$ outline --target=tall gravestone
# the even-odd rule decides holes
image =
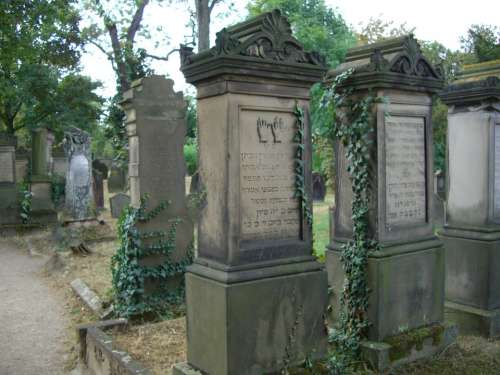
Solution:
[[[432,207],[433,191],[433,171],[431,107],[431,96],[443,86],[441,73],[424,58],[416,40],[410,35],[349,50],[344,63],[328,75],[331,80],[351,68],[355,71],[341,86],[351,89],[355,99],[371,95],[384,98],[383,102],[374,105],[372,121],[371,178],[373,185],[369,197],[369,231],[379,245],[379,250],[369,254],[367,278],[370,295],[367,316],[370,323],[367,334],[368,341],[380,343],[410,330],[432,327],[428,332],[442,332],[447,337],[455,329],[442,328],[444,304],[444,251],[441,243],[433,232]],[[352,238],[352,188],[343,145],[337,142],[335,146],[336,172],[336,206],[332,239],[326,253],[334,316],[340,312],[339,300],[343,287],[344,275],[340,258],[342,246]],[[363,349],[372,359],[372,364],[381,369],[395,364],[383,359],[394,358],[394,353],[401,349],[386,344],[376,345],[364,343]],[[400,362],[432,354],[438,351],[447,340],[437,341],[428,348],[414,347],[404,352]]]
[[[7,134],[0,134],[0,224],[11,224],[19,222],[18,211],[18,204],[16,182],[16,160],[15,151],[17,143],[16,138]]]
[[[78,221],[95,219],[95,205],[93,199],[93,190],[92,185],[93,181],[92,172],[92,165],[90,144],[91,139],[88,133],[76,127],[71,127],[65,133],[64,146],[68,162],[68,167],[66,175],[65,196],[65,209],[68,221]]]
[[[168,231],[176,219],[181,219],[176,228],[176,248],[170,256],[171,262],[179,262],[187,256],[193,241],[193,225],[188,216],[184,182],[186,170],[183,152],[183,148],[186,132],[186,104],[181,93],[176,93],[173,89],[173,81],[160,76],[151,76],[134,82],[131,89],[125,93],[121,105],[126,114],[127,131],[129,139],[129,166],[130,206],[139,207],[142,198],[148,197],[147,205],[151,210],[157,207],[163,202],[170,201],[166,208],[151,221],[139,224],[140,231]],[[142,262],[150,264],[163,264],[164,258],[157,255],[142,258]],[[146,289],[155,290],[155,285],[151,285],[146,279]]]
[[[181,49],[182,70],[188,82],[197,86],[198,98],[200,180],[206,192],[206,200],[200,215],[198,231],[198,256],[186,274],[187,318],[187,363],[174,366],[174,374],[190,374],[193,368],[210,375],[263,375],[296,365],[306,358],[315,359],[324,355],[326,348],[326,335],[323,317],[326,308],[327,292],[326,272],[312,255],[311,229],[306,218],[306,210],[311,210],[311,144],[308,114],[310,87],[322,78],[326,70],[318,54],[305,52],[299,42],[292,36],[290,24],[278,11],[273,11],[218,32],[215,47],[195,55],[186,46]],[[305,169],[304,188],[309,199],[304,207],[296,194],[296,153],[300,143],[305,146],[301,160]],[[294,110],[296,105],[305,111],[303,139],[297,136],[298,125]]]
[[[446,254],[446,306],[447,318],[458,323],[463,332],[480,333],[489,337],[500,337],[500,60],[467,66],[456,79],[441,95],[442,100],[449,106],[447,140],[447,224],[440,234],[445,246]]]
[[[46,128],[40,128],[32,131],[32,147],[31,168],[30,187],[32,195],[32,216],[34,221],[43,222],[53,222],[57,221],[57,215],[52,201],[51,186],[51,179],[49,175],[48,153],[47,150],[48,132]]]

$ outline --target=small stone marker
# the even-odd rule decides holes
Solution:
[[[72,220],[83,220],[95,217],[95,206],[93,201],[92,178],[92,169],[90,143],[91,140],[89,134],[79,128],[71,127],[65,134],[65,150],[68,160],[68,170],[66,174],[65,205],[66,211]]]
[[[312,174],[312,181],[313,185],[312,190],[313,200],[316,201],[323,201],[325,200],[326,190],[325,179],[320,173],[314,172]]]
[[[108,189],[110,193],[120,192],[124,192],[127,186],[127,180],[126,171],[122,168],[115,165],[111,165],[108,181]]]
[[[110,316],[112,312],[113,308],[111,305],[108,309],[105,309],[101,300],[97,294],[93,291],[80,279],[74,279],[70,284],[75,293],[79,296],[88,308],[96,315],[100,317],[100,319],[104,319]]]
[[[440,234],[445,246],[446,256],[446,285],[445,289],[447,318],[459,324],[461,333],[479,334],[491,338],[500,337],[500,60],[465,66],[456,79],[441,95],[443,102],[448,105],[447,155],[448,167],[446,171],[447,192],[446,211],[446,225]]]
[[[32,131],[32,146],[31,169],[31,177],[30,186],[32,194],[32,216],[34,221],[43,222],[53,222],[57,221],[57,213],[52,202],[51,185],[51,179],[49,175],[49,171],[47,145],[48,136],[46,128],[40,128]]]
[[[15,137],[5,134],[0,134],[0,224],[11,224],[19,222],[18,211],[18,197],[17,199],[15,152],[17,141]]]
[[[130,204],[130,198],[127,194],[123,193],[119,193],[114,195],[114,196],[110,198],[110,202],[111,214],[113,218],[119,218],[124,209]]]

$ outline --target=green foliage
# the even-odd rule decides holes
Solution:
[[[305,186],[305,162],[304,158],[305,146],[303,142],[304,138],[304,110],[296,103],[294,110],[294,114],[296,118],[296,132],[294,138],[294,142],[297,143],[297,147],[294,158],[295,166],[295,197],[299,198],[304,218],[311,229],[313,224],[313,216],[311,211],[310,202]]]
[[[22,223],[27,225],[31,221],[32,205],[32,198],[33,194],[30,190],[29,184],[25,181],[18,184],[19,200],[19,211]]]
[[[129,317],[143,316],[148,313],[165,314],[165,311],[182,303],[184,292],[183,284],[174,289],[172,285],[166,282],[177,276],[183,275],[187,266],[191,264],[193,255],[191,249],[186,257],[178,262],[173,262],[171,257],[176,245],[176,229],[181,220],[177,219],[173,220],[168,231],[153,231],[145,232],[138,229],[138,224],[147,222],[158,216],[167,206],[167,202],[162,203],[157,207],[146,213],[147,198],[143,198],[139,208],[127,207],[123,212],[118,222],[118,230],[120,245],[116,253],[112,258],[111,268],[112,272],[112,282],[115,293],[115,309],[120,316]],[[141,260],[149,256],[157,256],[163,259],[163,263],[156,266],[141,265]],[[154,292],[146,293],[145,282],[155,283],[156,287]]]
[[[484,62],[497,59],[500,59],[500,28],[496,26],[482,25],[472,25],[468,30],[466,36],[460,38],[462,48],[464,52],[473,56],[468,63],[480,62]]]
[[[190,95],[186,95],[185,98],[187,102],[186,114],[187,128],[186,137],[192,139],[197,137],[197,114],[196,99]]]
[[[51,177],[51,197],[52,201],[56,207],[60,205],[65,194],[65,177],[57,174],[53,174]]]
[[[447,120],[448,108],[439,98],[435,98],[433,102],[432,113],[433,138],[434,154],[434,169],[435,171],[439,170],[444,171],[446,170],[446,147],[447,125]]]
[[[380,102],[379,98],[369,96],[353,99],[351,90],[342,87],[342,83],[354,73],[352,69],[336,77],[330,87],[326,90],[322,101],[326,112],[335,116],[331,127],[324,129],[324,135],[336,140],[342,145],[348,162],[347,171],[349,173],[352,185],[352,203],[353,239],[342,246],[341,260],[346,277],[341,302],[340,326],[330,338],[337,349],[336,360],[342,360],[336,366],[340,365],[359,355],[359,344],[369,324],[366,314],[368,306],[367,264],[369,253],[377,249],[377,243],[370,236],[368,227],[369,197],[372,186],[372,180],[370,174],[370,162],[373,139],[372,110],[374,104]],[[340,370],[337,366],[335,372]]]
[[[75,0],[41,0],[37,1],[21,0],[0,1],[0,60],[0,123],[10,135],[26,127],[32,128],[39,126],[42,122],[49,125],[58,136],[58,130],[70,122],[87,127],[97,120],[99,109],[99,98],[91,92],[98,86],[88,79],[72,72],[77,68],[80,55],[78,51],[82,43],[78,29],[79,15],[74,8]]]
[[[378,18],[370,17],[367,23],[361,26],[361,31],[358,36],[359,41],[363,44],[367,44],[377,42],[385,39],[411,34],[415,31],[415,27],[411,27],[404,23],[397,25],[395,25],[394,21],[389,21]]]
[[[183,147],[184,157],[186,164],[187,169],[187,173],[191,176],[197,171],[198,167],[198,145],[195,139],[189,139]]]

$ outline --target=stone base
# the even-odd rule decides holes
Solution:
[[[17,188],[15,184],[5,183],[0,183],[0,225],[9,224],[16,224],[21,222],[18,209],[18,195]]]
[[[33,195],[32,198],[32,221],[40,223],[50,223],[57,222],[57,213],[55,210],[51,195],[51,184],[50,180],[45,180],[39,177],[36,180],[33,176],[30,188]]]
[[[364,361],[368,362],[371,367],[376,370],[382,372],[395,367],[421,359],[430,357],[442,351],[454,342],[458,335],[458,330],[456,325],[446,324],[438,325],[416,329],[400,335],[394,336],[382,342],[365,341],[361,343],[361,354]]]
[[[58,216],[56,211],[54,210],[38,210],[36,211],[32,211],[31,216],[31,221],[35,223],[46,224],[56,223],[58,220]]]
[[[368,331],[368,339],[375,342],[382,341],[387,337],[399,334],[400,332],[442,322],[444,317],[444,251],[439,240],[433,239],[423,241],[413,242],[385,248],[369,257],[367,275],[368,286],[371,291],[369,299],[368,319],[371,325]],[[330,318],[331,325],[335,327],[340,311],[340,299],[345,278],[340,259],[340,243],[326,251],[326,264],[331,291],[330,300],[332,311]]]
[[[463,228],[448,226],[439,234],[444,244],[446,261],[446,279],[445,298],[454,313],[449,316],[458,322],[460,327],[472,332],[481,333],[488,337],[498,335],[500,323],[495,323],[497,312],[500,308],[500,226],[490,226],[470,228]]]
[[[259,375],[276,373],[286,366],[290,367],[301,364],[307,358],[313,360],[323,358],[327,348],[327,334],[324,322],[324,314],[327,303],[327,274],[320,266],[314,271],[284,275],[228,284],[189,271],[186,275],[188,358],[189,367],[178,365],[173,373],[194,374],[190,367],[201,370],[203,374],[214,375]],[[260,270],[254,270],[257,276]]]
[[[500,309],[494,310],[485,310],[446,301],[445,304],[445,314],[446,320],[454,323],[458,325],[461,334],[465,334],[480,335],[489,338],[500,338]]]

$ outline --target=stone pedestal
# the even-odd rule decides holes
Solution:
[[[443,101],[449,106],[447,141],[448,145],[447,192],[447,224],[440,234],[446,249],[446,317],[458,323],[462,332],[481,334],[487,337],[500,337],[500,124],[500,60],[490,62],[466,66],[456,81],[445,90],[441,96]]]
[[[313,83],[321,79],[325,69],[317,55],[306,52],[292,35],[289,23],[277,10],[221,31],[217,35],[216,47],[196,55],[186,48],[182,50],[182,70],[187,80],[198,88],[198,99],[200,179],[207,195],[200,216],[198,235],[198,257],[186,276],[187,297],[188,363],[175,366],[174,374],[202,373],[212,375],[258,375],[274,373],[298,365],[307,358],[314,360],[326,355],[327,341],[324,318],[327,301],[326,271],[312,256],[311,228],[307,220],[306,212],[311,209],[311,144],[308,112],[309,90]],[[297,106],[305,112],[303,136],[297,136],[298,124],[294,111]],[[305,203],[296,195],[297,173],[304,179]],[[299,160],[295,158],[300,144],[305,148]],[[299,161],[304,165],[303,173],[295,171]]]
[[[0,225],[5,224],[14,224],[19,222],[18,201],[18,196],[16,184],[16,163],[15,151],[17,142],[15,137],[5,134],[0,134]]]
[[[57,221],[57,213],[55,210],[51,195],[51,179],[49,175],[48,162],[47,141],[48,137],[47,128],[40,128],[33,131],[32,136],[32,145],[31,170],[30,189],[32,193],[32,222],[49,223]]]
[[[370,95],[384,98],[383,102],[374,105],[372,122],[373,126],[373,145],[370,151],[371,155],[372,190],[370,194],[369,230],[380,248],[369,256],[367,278],[370,293],[367,317],[371,324],[367,333],[367,340],[373,343],[381,343],[408,332],[442,324],[444,305],[444,251],[441,243],[433,233],[433,165],[432,148],[431,95],[442,87],[442,76],[422,55],[417,42],[411,35],[353,49],[348,52],[345,63],[329,74],[331,79],[351,68],[355,71],[342,85],[353,89],[352,93],[357,99]],[[352,238],[352,189],[344,147],[337,142],[335,152],[337,164],[336,185],[336,207],[334,219],[333,237],[326,253],[329,280],[332,292],[333,321],[338,317],[344,278],[340,256],[342,245]],[[385,361],[387,367],[417,358],[408,354],[401,362]]]

